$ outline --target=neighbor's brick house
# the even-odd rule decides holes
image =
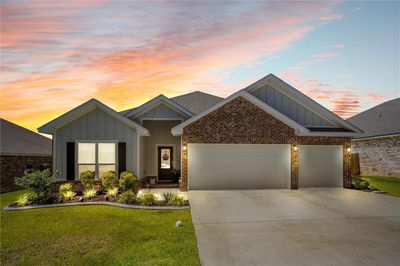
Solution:
[[[352,117],[347,120],[365,132],[352,140],[352,152],[358,155],[359,160],[360,174],[368,176],[374,175],[379,176],[395,176],[400,177],[400,97],[374,107]]]
[[[47,138],[15,124],[3,119],[0,119],[0,134],[1,138],[0,159],[0,168],[1,192],[6,192],[18,189],[14,181],[15,177],[22,176],[27,169],[32,169],[43,170],[52,166],[52,158],[51,154],[52,146],[51,140]]]

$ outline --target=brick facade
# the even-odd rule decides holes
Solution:
[[[385,176],[400,176],[400,136],[395,136],[393,137],[388,137],[378,138],[366,140],[354,140],[352,143],[352,153],[359,153],[359,158],[361,175],[372,176],[370,175]]]
[[[5,192],[17,190],[18,188],[14,183],[15,178],[23,175],[25,170],[29,168],[40,170],[43,170],[47,168],[51,169],[52,163],[52,156],[19,156],[1,155],[0,158],[1,163],[0,174],[1,186],[0,184],[1,192]]]
[[[350,138],[346,137],[303,137],[295,135],[295,130],[242,97],[238,97],[212,112],[188,125],[183,129],[182,140],[182,146],[191,143],[251,144],[282,144],[301,145],[343,145],[343,156],[344,160],[343,169],[343,183],[344,187],[350,187],[351,183],[351,154],[345,151],[350,145]],[[298,154],[292,147],[291,152],[291,189],[298,189]],[[183,150],[182,154],[181,179],[180,190],[188,190],[188,172],[187,151]]]

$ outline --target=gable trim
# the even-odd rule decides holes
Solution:
[[[275,89],[279,91],[292,99],[300,104],[304,107],[315,113],[321,117],[329,122],[345,128],[354,131],[354,133],[361,133],[362,131],[353,125],[338,116],[307,96],[302,93],[284,81],[272,74],[270,74],[250,85],[244,89],[249,93],[258,89],[266,85],[271,85]]]
[[[265,111],[276,118],[294,129],[297,134],[301,132],[305,134],[310,132],[309,130],[291,119],[285,115],[281,113],[244,90],[241,90],[221,101],[195,116],[178,125],[171,129],[172,135],[177,136],[181,135],[183,132],[183,128],[192,123],[223,106],[229,102],[239,97],[243,97],[244,98]]]
[[[138,135],[149,136],[150,132],[146,129],[133,121],[123,116],[111,108],[106,105],[95,99],[90,99],[90,100],[67,112],[38,128],[38,132],[48,134],[54,134],[55,130],[63,126],[96,109],[97,108],[103,111],[108,114],[114,118],[131,127],[137,130]]]
[[[158,96],[125,114],[123,115],[126,117],[130,117],[135,118],[153,109],[159,105],[161,104],[165,104],[166,106],[179,113],[181,113],[188,117],[192,117],[194,114],[185,108],[161,94],[161,95]]]

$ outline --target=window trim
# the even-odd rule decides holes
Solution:
[[[75,156],[76,160],[75,165],[75,170],[76,176],[75,180],[80,180],[79,169],[79,165],[94,165],[92,164],[79,164],[79,153],[78,148],[79,150],[78,144],[81,143],[94,143],[95,145],[95,179],[96,181],[100,181],[101,179],[99,175],[99,165],[115,165],[115,172],[117,175],[118,167],[118,145],[119,141],[117,140],[79,140],[75,141]],[[99,164],[98,145],[100,143],[114,143],[115,145],[115,162],[114,164],[108,163],[110,164],[105,164],[103,163]]]

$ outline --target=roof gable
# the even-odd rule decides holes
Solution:
[[[244,89],[248,92],[251,93],[257,90],[266,86],[270,86],[274,89],[280,92],[285,98],[290,99],[298,103],[304,110],[304,114],[307,115],[307,110],[312,111],[309,112],[310,118],[306,118],[302,121],[306,121],[304,124],[300,121],[296,119],[297,121],[307,127],[311,126],[320,127],[327,127],[336,126],[341,127],[349,131],[352,131],[358,133],[362,132],[358,128],[338,116],[315,101],[308,97],[273,74],[270,74],[265,77],[259,80]],[[282,107],[281,112],[285,113]],[[290,113],[285,114],[290,117]],[[307,120],[312,122],[307,122]]]
[[[35,155],[33,156],[43,155],[47,156],[52,154],[52,140],[48,138],[13,123],[3,119],[0,119],[0,129],[1,133],[0,150],[0,154],[5,155]]]
[[[92,99],[60,116],[37,129],[40,133],[53,134],[54,130],[60,127],[73,121],[83,115],[97,108],[98,108],[110,115],[114,118],[117,119],[131,127],[136,129],[139,135],[150,135],[149,131],[143,127],[131,120],[123,116],[111,108],[107,106],[96,99]]]
[[[203,117],[209,113],[223,106],[227,103],[239,97],[242,97],[259,107],[279,120],[283,122],[294,129],[294,130],[299,133],[301,132],[306,133],[310,131],[304,127],[271,107],[267,105],[249,93],[243,90],[240,90],[230,96],[207,109],[188,120],[182,123],[171,129],[171,133],[175,136],[183,134],[183,128],[186,126]]]
[[[188,118],[193,116],[194,114],[182,106],[173,101],[169,99],[165,96],[161,94],[162,95],[160,95],[145,103],[140,106],[129,111],[124,113],[124,117],[129,117],[130,119],[134,119],[148,112],[161,104],[163,104],[175,111],[182,114]]]
[[[286,124],[295,129],[295,134],[301,136],[326,136],[349,137],[358,135],[361,131],[357,128],[334,114],[292,87],[278,78],[271,74],[254,83],[246,88],[235,93],[223,100],[210,107],[182,123],[172,129],[171,132],[174,136],[183,134],[183,128],[211,112],[221,107],[227,103],[238,97],[243,97]],[[263,86],[270,82],[281,88],[281,91],[287,95],[290,95],[301,103],[320,115],[322,118],[327,119],[336,125],[341,126],[340,131],[336,128],[333,130],[326,130],[320,127],[312,128],[313,127],[308,128],[292,119],[288,116],[272,107],[251,94],[250,92]]]

